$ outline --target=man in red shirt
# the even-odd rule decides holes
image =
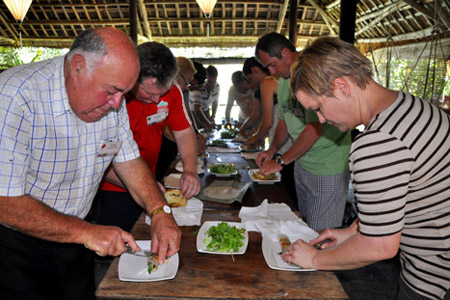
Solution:
[[[176,60],[169,48],[162,44],[155,42],[147,42],[137,47],[141,68],[139,76],[135,86],[127,96],[127,107],[130,123],[130,127],[133,132],[134,138],[139,147],[140,153],[149,166],[154,175],[160,151],[163,131],[166,125],[171,129],[178,147],[183,164],[183,173],[181,179],[181,192],[187,199],[199,193],[200,189],[200,182],[197,175],[196,158],[196,137],[183,103],[183,97],[181,89],[177,83],[178,68]],[[113,169],[109,170],[95,200],[93,216],[97,224],[118,226],[129,232],[142,211],[124,187],[123,182],[118,178]]]

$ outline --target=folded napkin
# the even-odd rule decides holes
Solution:
[[[178,226],[186,226],[201,225],[201,219],[203,211],[203,202],[196,198],[192,197],[187,201],[187,205],[183,207],[172,207],[172,213],[174,218]],[[151,224],[151,220],[150,216],[146,215],[145,222],[150,225]]]
[[[239,213],[242,222],[248,231],[255,231],[260,232],[265,235],[269,235],[273,236],[281,233],[287,235],[292,242],[299,238],[310,241],[319,235],[313,230],[292,211],[289,206],[283,203],[275,203],[269,204],[266,198],[258,207],[242,207]]]

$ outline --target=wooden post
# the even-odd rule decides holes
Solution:
[[[298,37],[297,22],[298,2],[298,0],[290,0],[289,17],[289,39],[297,48],[297,35]]]
[[[341,0],[340,9],[339,37],[342,40],[353,44],[355,41],[355,31],[356,23],[355,25],[356,17],[356,9],[358,0]]]
[[[137,13],[137,7],[136,0],[129,0],[129,5],[130,25],[130,37],[133,42],[134,42],[136,46],[138,42],[137,34],[138,36],[137,23],[138,18]]]

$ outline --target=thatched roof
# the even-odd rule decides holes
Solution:
[[[288,34],[290,3],[295,1],[283,0],[255,1],[251,0],[218,0],[211,17],[206,19],[195,0],[180,1],[136,0],[137,6],[139,40],[156,40],[172,47],[213,46],[218,47],[235,47],[254,46],[257,38],[265,33],[272,31]],[[101,26],[113,26],[130,33],[130,6],[128,0],[34,0],[21,26],[23,46],[69,47],[76,34],[84,29]],[[392,40],[396,42],[405,43],[417,42],[437,33],[442,37],[449,36],[450,20],[450,0],[359,0],[357,6],[356,27],[355,34],[357,43],[370,43],[374,45]],[[339,35],[339,29],[341,0],[299,0],[297,8],[297,34],[299,47],[309,39],[325,35]],[[19,46],[19,25],[14,19],[3,2],[0,3],[0,46]]]

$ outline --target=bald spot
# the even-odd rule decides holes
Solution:
[[[123,78],[130,78],[129,82],[126,84],[127,88],[134,86],[140,71],[140,66],[137,51],[135,46],[129,37],[123,32],[115,28],[98,28],[94,30],[103,40],[108,52],[103,58],[102,64],[109,67],[112,74],[122,74]]]

